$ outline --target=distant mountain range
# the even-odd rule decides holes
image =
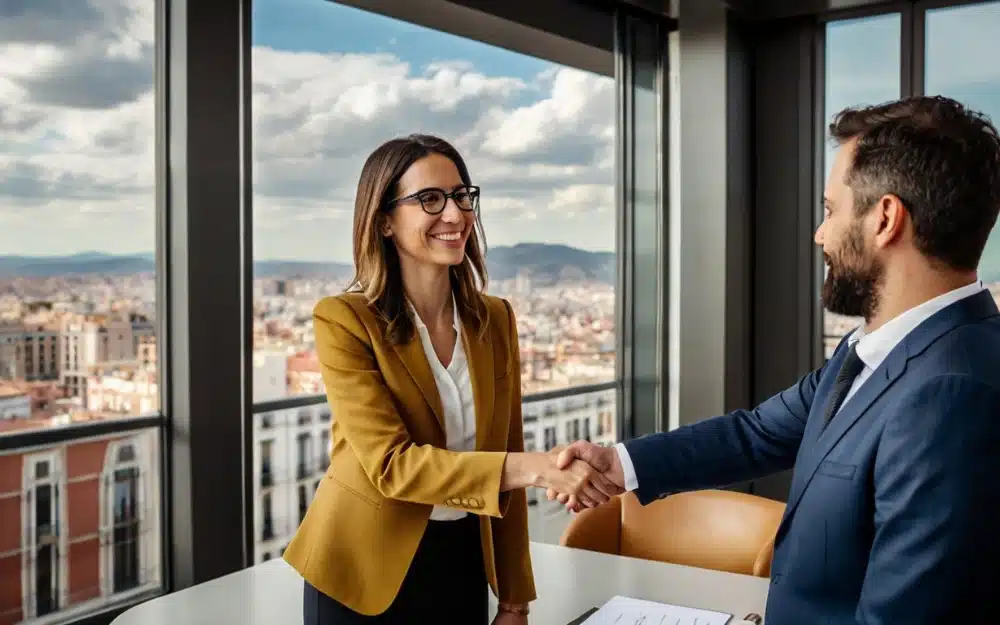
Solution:
[[[594,280],[614,284],[616,269],[615,255],[610,252],[592,252],[567,246],[538,243],[524,243],[513,246],[497,246],[488,248],[487,263],[491,279],[510,279],[523,272],[539,283],[559,281]],[[129,255],[114,255],[97,252],[84,252],[66,256],[0,256],[0,278],[27,277],[47,277],[90,274],[121,275],[151,272],[155,270],[155,259],[152,253]],[[348,279],[352,272],[352,267],[344,263],[279,260],[255,261],[255,277],[292,278],[299,277]]]
[[[610,252],[593,252],[565,246],[540,243],[523,243],[512,246],[495,246],[489,248],[487,262],[491,279],[510,279],[522,272],[532,277],[537,285],[560,281],[593,280],[614,284],[616,271],[615,255]],[[113,255],[96,252],[84,252],[66,256],[0,256],[0,279],[18,277],[47,277],[88,274],[123,275],[154,271],[154,256],[150,253],[131,255]],[[320,278],[349,279],[353,268],[346,263],[278,260],[255,261],[255,276],[263,278]],[[1000,282],[1000,239],[987,247],[980,265],[980,277],[987,282]]]

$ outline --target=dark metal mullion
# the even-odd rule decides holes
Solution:
[[[120,433],[162,427],[164,423],[163,417],[158,413],[144,416],[117,418],[93,422],[82,422],[64,426],[57,426],[27,430],[22,432],[0,436],[0,452],[17,450],[26,451],[36,448],[64,444],[77,441]]]
[[[657,269],[659,276],[659,304],[661,313],[658,320],[659,355],[656,374],[660,384],[660,394],[659,409],[656,420],[656,431],[662,432],[670,429],[669,393],[670,315],[670,266],[669,262],[670,240],[670,118],[670,33],[678,29],[678,23],[676,19],[662,20],[659,36],[660,49],[657,61],[658,67],[658,101],[657,122],[659,126],[658,141],[658,168],[660,173],[659,218],[660,244],[657,251]]]
[[[155,0],[155,66],[154,75],[155,93],[155,179],[156,193],[155,202],[156,236],[155,256],[156,270],[156,321],[158,385],[160,411],[165,417],[159,433],[160,453],[159,463],[160,477],[160,529],[161,579],[165,592],[172,591],[172,561],[173,552],[170,548],[172,532],[172,438],[169,434],[171,429],[171,384],[169,352],[165,347],[171,343],[170,325],[167,316],[170,310],[170,267],[168,256],[171,242],[169,219],[169,135],[170,78],[169,73],[170,25],[169,0]]]
[[[871,17],[904,11],[911,4],[912,0],[904,0],[902,1],[863,7],[839,9],[824,12],[817,15],[819,22],[824,23]]]
[[[255,531],[254,466],[256,450],[254,446],[254,419],[252,377],[253,367],[253,325],[254,303],[253,299],[254,269],[253,228],[253,149],[252,99],[253,71],[252,62],[253,0],[243,0],[240,7],[241,85],[242,104],[240,121],[242,134],[242,175],[241,180],[242,202],[242,248],[241,253],[243,273],[241,293],[243,309],[242,323],[244,344],[242,370],[243,394],[243,410],[242,415],[243,437],[244,565],[252,565],[255,560]]]
[[[913,4],[907,4],[901,9],[900,30],[900,86],[899,97],[906,97],[914,93],[914,57],[913,53],[914,35],[914,16],[915,10]]]
[[[617,217],[616,246],[617,271],[616,276],[616,376],[620,384],[616,401],[616,421],[620,440],[626,440],[634,436],[634,419],[632,413],[634,387],[632,339],[634,323],[632,289],[633,264],[631,239],[632,210],[631,190],[634,186],[629,178],[631,171],[629,149],[631,143],[629,139],[631,112],[630,84],[631,80],[631,47],[628,35],[627,13],[620,6],[616,12],[614,22],[616,105],[616,213]]]
[[[162,347],[169,352],[170,457],[171,589],[177,590],[239,570],[245,566],[244,410],[243,354],[247,347],[243,331],[243,176],[242,73],[244,12],[248,0],[169,0],[169,102],[168,113],[169,167],[168,257],[170,268],[168,305],[169,342]]]
[[[800,81],[802,88],[810,90],[812,104],[812,133],[803,133],[803,137],[812,137],[807,146],[801,153],[807,157],[811,155],[813,162],[811,188],[801,195],[812,201],[812,210],[808,213],[813,221],[810,230],[814,231],[823,220],[823,198],[826,174],[825,149],[827,138],[826,83],[826,23],[818,23],[813,41],[813,57],[812,78]],[[821,248],[812,244],[811,240],[804,238],[803,245],[807,247],[812,269],[812,286],[808,291],[811,295],[808,314],[811,319],[812,352],[808,358],[803,358],[803,371],[822,366],[825,361],[825,341],[824,308],[817,304],[824,278],[824,266]],[[804,67],[801,71],[805,72],[809,69]]]

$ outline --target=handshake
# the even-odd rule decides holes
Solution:
[[[605,447],[584,441],[578,441],[566,446],[560,446],[538,455],[545,461],[535,473],[531,485],[546,488],[548,500],[557,500],[573,511],[595,507],[624,492],[625,478],[617,451],[610,447]]]

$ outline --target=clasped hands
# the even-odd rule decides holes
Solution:
[[[614,448],[605,447],[584,441],[578,441],[566,446],[559,446],[548,452],[553,461],[552,470],[542,472],[536,485],[546,488],[548,500],[557,500],[575,512],[585,508],[595,507],[624,492],[625,478],[618,454]]]

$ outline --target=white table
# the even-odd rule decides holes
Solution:
[[[769,583],[767,579],[609,555],[540,543],[532,543],[531,548],[538,600],[532,603],[529,623],[541,625],[564,625],[589,609],[600,605],[616,594],[731,613],[738,620],[751,611],[763,615]],[[277,559],[174,593],[141,604],[125,612],[113,621],[113,625],[302,625],[302,579],[284,560]]]

